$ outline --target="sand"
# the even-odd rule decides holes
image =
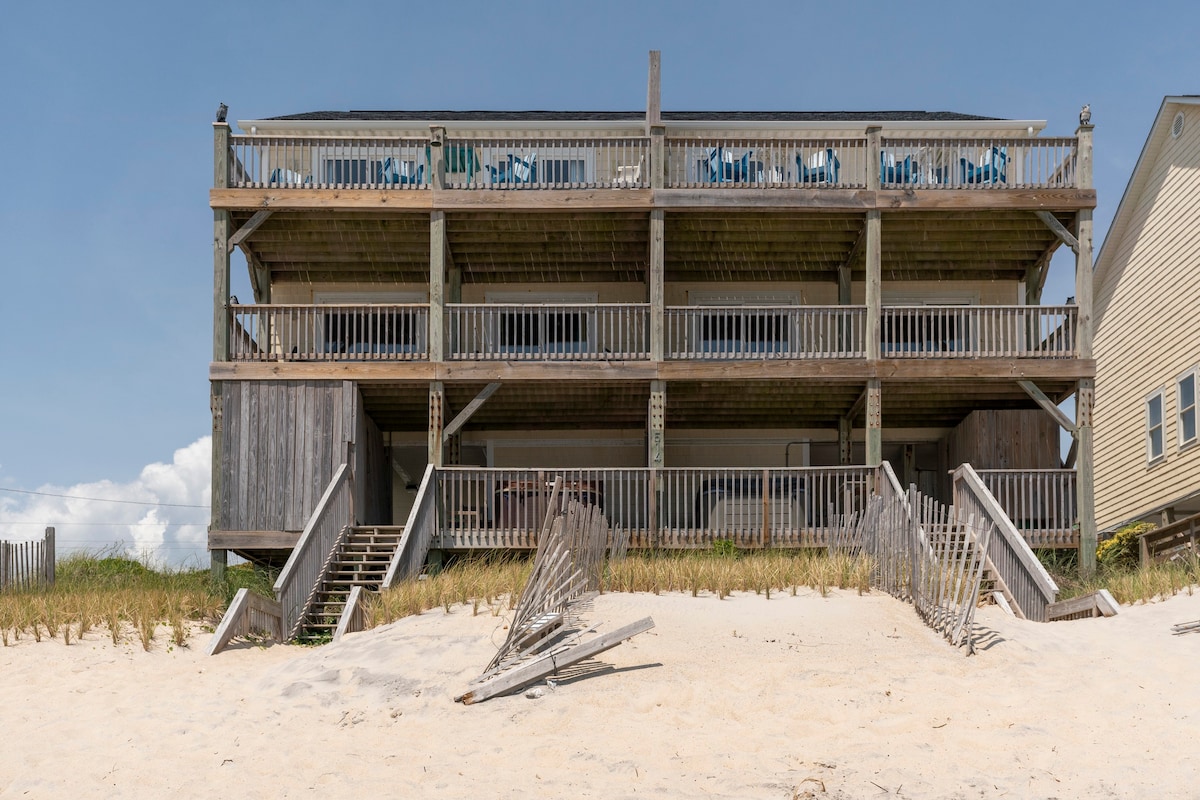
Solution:
[[[1200,796],[1200,771],[1192,747],[1200,737],[1200,634],[1172,636],[1171,624],[1200,619],[1200,593],[1123,609],[1115,618],[1048,624],[1022,622],[985,607],[976,618],[983,637],[980,653],[969,658],[924,627],[911,608],[881,593],[796,596],[603,595],[588,614],[614,628],[650,614],[657,627],[613,650],[534,700],[519,694],[465,707],[452,701],[489,660],[502,637],[504,620],[464,606],[424,614],[320,648],[242,644],[213,658],[202,655],[208,636],[198,633],[185,648],[171,647],[164,632],[149,653],[131,641],[113,647],[102,630],[76,643],[22,641],[0,651],[0,797],[178,797],[715,798],[1190,798]]]

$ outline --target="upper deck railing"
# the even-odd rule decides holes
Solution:
[[[718,307],[689,306],[665,308],[665,358],[676,360],[796,359],[805,358],[861,358],[865,356],[865,330],[866,308],[862,306],[732,306]]]
[[[560,362],[650,361],[651,306],[644,303],[579,303],[573,304],[446,304],[444,314],[446,358],[453,361]],[[429,359],[429,304],[238,304],[230,307],[230,361],[423,361]],[[713,361],[866,358],[867,312],[865,306],[684,306],[664,308],[664,359],[670,361]],[[879,327],[883,359],[976,358],[1065,359],[1076,357],[1076,306],[898,306],[883,308]]]
[[[1077,138],[882,138],[879,153],[868,152],[867,136],[841,138],[667,137],[663,145],[665,188],[718,189],[723,188],[860,189],[871,185],[870,174],[877,169],[881,188],[1000,190],[1077,188]],[[452,189],[539,190],[651,187],[651,139],[647,137],[451,137],[442,145],[443,187]],[[407,138],[231,135],[228,184],[232,188],[354,188],[421,190],[433,185],[431,140]]]
[[[1009,189],[1044,188],[1075,188],[1077,142],[1075,138],[1049,138],[944,139],[882,139],[879,165],[882,188]]]
[[[881,331],[881,353],[886,358],[1072,358],[1076,352],[1077,306],[890,306],[882,308]]]

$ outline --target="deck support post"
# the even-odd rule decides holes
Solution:
[[[437,468],[444,466],[443,456],[444,452],[443,439],[444,411],[445,407],[444,384],[440,381],[431,381],[429,388],[428,454],[427,463]]]
[[[1076,439],[1077,443],[1076,486],[1080,534],[1079,564],[1082,574],[1091,575],[1096,569],[1097,535],[1095,517],[1094,492],[1092,412],[1094,397],[1095,379],[1080,379],[1076,389]],[[1093,209],[1083,209],[1077,212],[1075,234],[1079,245],[1076,255],[1075,266],[1077,317],[1077,358],[1093,359]],[[1076,132],[1078,144],[1077,183],[1080,189],[1093,188],[1093,160],[1092,125],[1079,126]]]
[[[882,268],[881,211],[874,209],[866,212],[864,238],[866,325],[866,354],[868,362],[877,361],[881,358],[881,274]],[[879,466],[882,462],[881,415],[881,381],[877,378],[872,378],[867,381],[866,393],[865,460],[867,466]],[[867,129],[867,189],[879,190],[881,178],[879,170],[875,168],[873,155],[881,151],[881,127],[873,126]]]
[[[864,249],[865,265],[866,341],[866,355],[869,362],[881,358],[881,269],[882,255],[881,232],[881,212],[877,209],[866,211]],[[868,145],[867,150],[868,154],[880,153],[880,127],[869,127],[867,131]],[[880,189],[880,175],[878,169],[874,168],[872,158],[868,157],[867,188],[876,190]]]
[[[881,380],[874,378],[867,381],[866,420],[866,466],[879,466],[882,462],[881,413]]]
[[[665,381],[659,380],[651,380],[648,414],[648,466],[653,469],[664,467],[665,453]]]
[[[665,350],[664,228],[665,224],[664,210],[655,209],[650,212],[650,259],[647,271],[648,286],[650,359],[653,364],[663,361]]]
[[[213,362],[227,362],[229,357],[230,305],[230,251],[229,244],[231,223],[229,211],[215,209],[214,213],[213,254],[214,259],[213,312]],[[212,416],[210,517],[209,532],[220,529],[221,522],[222,468],[222,451],[224,446],[223,405],[223,387],[219,380],[210,383],[210,407]],[[214,122],[214,188],[228,188],[229,181],[230,127],[226,122]],[[225,550],[213,550],[212,555],[212,570],[214,577],[223,577],[227,556]]]
[[[839,463],[843,466],[850,466],[852,457],[851,440],[852,420],[848,417],[842,417],[838,419],[838,431]]]
[[[224,581],[227,575],[228,557],[228,551],[224,549],[216,549],[210,551],[210,565],[212,579],[219,582]]]
[[[444,322],[446,263],[446,228],[445,211],[431,211],[430,244],[429,300],[429,360],[438,363],[445,361],[445,326]]]

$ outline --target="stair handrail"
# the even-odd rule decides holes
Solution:
[[[273,587],[283,613],[285,637],[290,638],[294,635],[309,597],[321,577],[323,567],[343,528],[352,524],[352,480],[349,465],[344,463],[339,466],[311,515],[296,545]]]
[[[438,517],[437,508],[438,496],[436,467],[428,465],[406,522],[403,533],[391,560],[381,585],[381,590],[389,588],[399,581],[415,577],[419,574],[429,550],[433,538],[438,532]]]
[[[1057,599],[1058,587],[996,499],[969,463],[963,463],[953,472],[953,490],[954,504],[994,524],[994,533],[988,541],[988,563],[996,572],[1007,588],[1011,600],[1015,602],[1021,615],[1030,620],[1043,622],[1047,620],[1047,607]]]

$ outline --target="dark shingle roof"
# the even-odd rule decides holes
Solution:
[[[646,119],[642,111],[371,111],[352,110],[348,111],[321,111],[287,115],[269,118],[280,121],[413,121],[436,120],[467,122],[552,122],[557,121],[636,122]],[[940,111],[825,111],[663,111],[663,121],[683,121],[804,122],[929,121],[990,121],[999,118]]]

